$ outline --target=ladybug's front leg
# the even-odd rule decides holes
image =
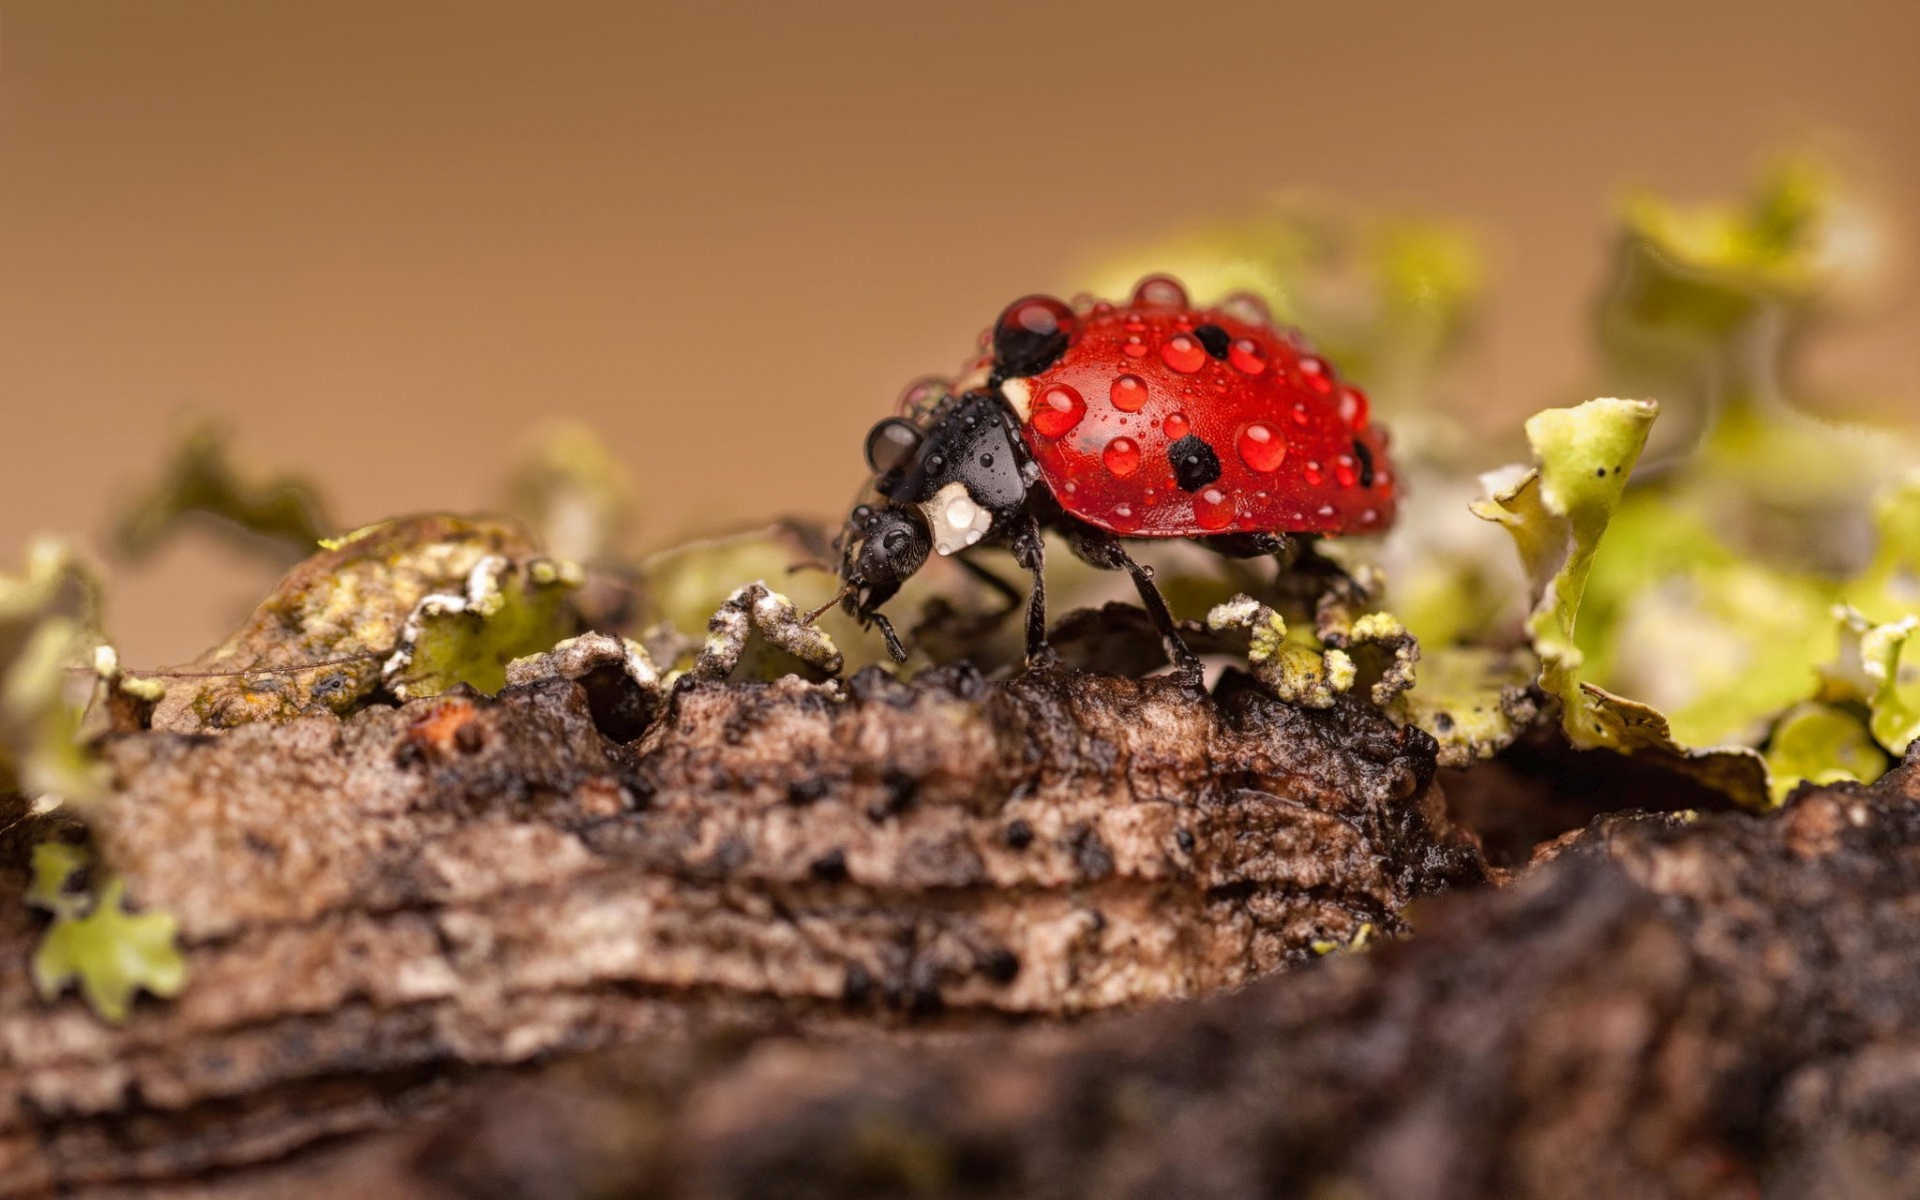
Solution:
[[[1027,660],[1029,668],[1051,665],[1057,661],[1057,655],[1048,642],[1044,572],[1044,544],[1038,524],[1031,514],[1023,512],[1009,533],[1010,549],[1017,564],[1031,574],[1032,582],[1028,603],[1026,626]]]

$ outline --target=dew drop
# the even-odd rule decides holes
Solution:
[[[1136,528],[1139,523],[1138,515],[1131,505],[1123,502],[1115,505],[1109,512],[1109,522],[1116,530],[1125,531]]]
[[[1161,357],[1169,367],[1183,374],[1191,374],[1200,370],[1207,362],[1208,356],[1204,346],[1196,336],[1182,332],[1170,338],[1161,346]]]
[[[1112,439],[1105,448],[1102,455],[1102,460],[1107,469],[1115,475],[1121,477],[1129,476],[1138,469],[1141,459],[1141,453],[1137,444],[1131,439],[1123,436]]]
[[[1191,425],[1187,416],[1182,412],[1174,412],[1166,417],[1162,423],[1162,432],[1168,438],[1176,441],[1188,435],[1191,429]]]
[[[1229,348],[1228,361],[1234,368],[1247,375],[1254,376],[1262,374],[1267,369],[1267,359],[1264,351],[1257,341],[1249,338],[1243,338],[1234,341]]]
[[[1143,338],[1137,334],[1129,336],[1123,346],[1123,353],[1132,358],[1143,358],[1148,352],[1148,348]]]
[[[1352,457],[1345,455],[1341,455],[1335,460],[1334,467],[1335,476],[1339,484],[1344,487],[1355,487],[1358,482],[1358,475],[1356,463]]]
[[[1137,308],[1174,308],[1183,309],[1189,306],[1188,296],[1183,286],[1170,277],[1163,275],[1152,275],[1141,280],[1136,286],[1132,295],[1132,305]]]
[[[1266,301],[1255,292],[1239,291],[1230,294],[1220,302],[1220,310],[1242,322],[1264,327],[1272,325],[1272,318]]]
[[[1049,438],[1059,438],[1077,426],[1085,414],[1085,402],[1076,390],[1064,384],[1055,384],[1044,390],[1034,403],[1030,422],[1036,431]]]
[[[1148,327],[1145,322],[1135,317],[1124,322],[1123,328],[1130,333],[1144,333]]]
[[[1335,385],[1331,370],[1323,359],[1312,355],[1304,355],[1299,359],[1298,368],[1303,382],[1314,391],[1324,395],[1330,393]]]
[[[1233,502],[1226,492],[1214,485],[1205,488],[1196,495],[1193,502],[1196,520],[1204,528],[1212,530],[1222,529],[1231,523],[1235,515]]]
[[[1303,404],[1296,402],[1292,407],[1290,415],[1295,424],[1303,427],[1309,424],[1310,419],[1307,410]]]
[[[1303,465],[1302,472],[1304,478],[1310,486],[1321,486],[1324,481],[1324,472],[1320,463],[1316,461],[1308,461]]]
[[[1016,301],[1005,309],[996,322],[992,338],[993,349],[1002,371],[1011,376],[1030,376],[1044,370],[1063,353],[1078,329],[1079,319],[1066,304],[1050,296],[1028,296]]]
[[[1238,454],[1248,466],[1259,473],[1276,471],[1286,458],[1288,448],[1284,437],[1270,425],[1263,422],[1256,422],[1247,426],[1240,434],[1237,444]]]
[[[1359,431],[1367,428],[1370,416],[1370,404],[1367,395],[1359,389],[1349,385],[1343,388],[1340,395],[1338,410],[1341,420],[1351,429]]]
[[[928,377],[915,381],[902,392],[897,403],[897,411],[904,416],[919,416],[931,411],[940,398],[945,395],[950,385],[947,380],[937,377]]]
[[[1117,376],[1110,387],[1110,398],[1115,408],[1123,412],[1137,412],[1145,405],[1148,395],[1146,384],[1140,377],[1129,374]]]

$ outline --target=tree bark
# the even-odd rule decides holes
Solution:
[[[1169,684],[1059,670],[990,685],[966,669],[946,669],[904,685],[874,671],[842,683],[726,683],[685,686],[655,715],[612,673],[541,679],[489,699],[457,696],[203,735],[130,732],[105,745],[115,786],[84,818],[98,858],[139,905],[177,917],[191,981],[177,1001],[143,1000],[124,1028],[102,1024],[74,997],[43,1004],[19,967],[0,978],[0,1187],[10,1193],[177,1184],[240,1191],[317,1168],[315,1147],[428,1124],[451,1103],[490,1096],[531,1065],[639,1046],[647,1062],[772,1035],[920,1043],[1221,992],[1363,936],[1402,933],[1411,900],[1487,877],[1472,841],[1450,822],[1434,778],[1433,743],[1353,701],[1319,713],[1290,708],[1235,678],[1210,701]],[[14,905],[0,926],[8,961],[25,965],[43,920]],[[22,819],[7,833],[7,869],[23,883],[26,848],[63,825]],[[383,1193],[426,1184],[396,1176],[378,1181]]]

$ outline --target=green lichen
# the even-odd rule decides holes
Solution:
[[[566,619],[566,595],[578,578],[569,573],[540,582],[545,570],[560,571],[519,526],[500,520],[431,515],[380,523],[339,538],[288,574],[242,628],[222,645],[180,671],[160,673],[169,686],[153,717],[155,727],[183,731],[227,728],[255,721],[284,721],[312,712],[346,713],[360,706],[391,682],[415,696],[457,681],[499,684],[508,659],[543,648],[577,630]],[[424,634],[429,644],[420,668],[393,662]],[[497,626],[476,610],[465,620],[438,620],[470,605],[489,611]]]
[[[187,523],[203,522],[216,529],[243,535],[254,545],[270,545],[289,558],[305,557],[333,528],[311,483],[293,476],[274,475],[253,464],[234,461],[225,429],[206,422],[186,431],[157,483],[128,504],[113,533],[113,543],[122,554],[137,559],[149,555]]]
[[[461,591],[434,593],[421,599],[403,625],[396,646],[381,670],[385,689],[400,701],[435,695],[464,684],[488,695],[506,684],[506,668],[510,661],[545,650],[578,631],[579,622],[569,604],[570,593],[582,583],[583,571],[571,563],[542,558],[513,561],[498,555],[486,555],[473,567]]]
[[[1245,631],[1251,636],[1247,659],[1254,676],[1280,699],[1308,708],[1327,709],[1353,688],[1358,672],[1347,650],[1322,647],[1309,633],[1293,631],[1275,609],[1248,596],[1238,596],[1211,609],[1205,622],[1210,632]]]
[[[1773,804],[1781,803],[1803,780],[1821,785],[1850,780],[1869,784],[1884,774],[1891,764],[1854,708],[1808,701],[1787,711],[1773,729],[1765,756],[1770,775],[1769,792]]]
[[[63,543],[41,540],[30,548],[22,575],[0,575],[0,790],[34,797],[44,809],[65,799],[84,800],[97,794],[104,784],[104,771],[83,741],[83,711],[94,681],[92,666],[104,645],[98,632],[98,588],[93,576]]]
[[[52,913],[54,918],[34,955],[31,968],[35,986],[43,1000],[52,1001],[76,981],[85,1000],[102,1019],[118,1024],[125,1020],[135,995],[143,989],[163,999],[177,996],[186,984],[186,964],[176,945],[177,921],[167,913],[130,914],[124,908],[124,882],[111,876],[100,885],[97,897],[71,888],[73,877],[88,863],[86,851],[60,842],[35,846],[27,902]]]

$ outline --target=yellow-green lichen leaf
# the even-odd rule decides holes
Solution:
[[[104,787],[104,770],[82,739],[82,715],[94,681],[90,666],[102,644],[97,625],[98,595],[94,578],[65,546],[55,541],[40,541],[29,549],[25,571],[19,575],[0,574],[0,790],[34,797],[45,807],[64,799],[87,799]]]
[[[407,626],[428,596],[466,594],[477,566],[490,559],[503,559],[525,580],[545,561],[527,533],[513,522],[427,514],[385,522],[350,533],[293,569],[232,638],[180,671],[156,673],[169,685],[152,718],[154,728],[179,733],[229,728],[255,721],[285,721],[310,713],[346,714],[363,704],[380,690],[386,665],[402,648]],[[543,645],[518,648],[510,657],[546,649],[557,637]]]
[[[1890,753],[1901,756],[1920,733],[1920,663],[1905,662],[1907,647],[1920,629],[1920,615],[1910,614],[1898,620],[1876,624],[1858,611],[1844,606],[1836,610],[1842,632],[1842,648],[1836,664],[1827,671],[1825,697],[1865,704],[1869,714],[1868,726],[1875,740]]]
[[[1881,499],[1875,508],[1877,545],[1873,559],[1862,574],[1846,588],[1848,602],[1871,620],[1886,623],[1920,611],[1920,472],[1914,472]]]
[[[1810,155],[1783,156],[1763,175],[1753,194],[1743,201],[1689,206],[1676,203],[1645,188],[1629,193],[1621,207],[1625,233],[1677,275],[1737,295],[1797,298],[1852,284],[1864,273],[1872,272],[1878,239],[1863,206],[1847,193],[1834,169]]]
[[[42,999],[51,1001],[76,979],[83,996],[100,1017],[117,1024],[125,1020],[134,995],[142,989],[165,999],[178,995],[186,982],[186,964],[175,943],[178,923],[167,913],[128,914],[123,907],[123,883],[116,879],[105,883],[91,912],[84,916],[58,915],[34,955],[31,972]]]
[[[31,863],[31,878],[24,899],[29,904],[57,914],[69,914],[85,910],[87,902],[86,897],[68,892],[69,881],[89,862],[89,853],[82,847],[62,842],[44,842],[33,847]]]
[[[1533,603],[1525,626],[1540,664],[1539,686],[1562,703],[1562,725],[1574,746],[1663,755],[1685,772],[1755,808],[1768,804],[1766,765],[1755,750],[1734,746],[1695,750],[1680,745],[1660,711],[1600,687],[1584,679],[1585,657],[1575,636],[1581,604],[1596,554],[1659,408],[1651,401],[1600,399],[1569,409],[1548,410],[1529,420],[1526,427],[1537,465],[1498,487],[1472,511],[1505,527],[1513,538],[1532,588]]]
[[[1836,705],[1808,702],[1790,709],[1774,727],[1765,756],[1770,772],[1770,795],[1774,804],[1781,803],[1803,780],[1822,785],[1843,781],[1874,782],[1887,770],[1891,762],[1853,711]]]
[[[516,659],[541,653],[579,632],[579,623],[568,598],[584,577],[574,564],[542,558],[514,562],[502,556],[489,556],[478,562],[459,593],[436,593],[420,600],[402,629],[398,646],[383,668],[383,683],[397,699],[408,700],[438,694],[464,684],[486,694],[496,693],[505,685],[507,665]]]
[[[548,554],[576,562],[594,564],[618,559],[627,548],[639,519],[638,490],[630,473],[608,448],[604,437],[592,427],[576,422],[558,422],[533,433],[506,483],[506,511],[528,525]]]
[[[1437,739],[1440,765],[1460,768],[1491,757],[1508,746],[1539,719],[1538,707],[1528,687],[1535,674],[1535,661],[1524,652],[1467,646],[1445,646],[1422,652],[1418,685],[1395,696],[1385,710],[1397,721],[1422,729]]]
[[[271,474],[255,465],[233,461],[225,431],[211,423],[194,426],[182,437],[160,480],[127,505],[112,537],[120,552],[134,559],[150,554],[188,520],[206,520],[218,529],[249,535],[252,544],[274,546],[288,559],[304,557],[333,529],[311,484],[297,477]]]

